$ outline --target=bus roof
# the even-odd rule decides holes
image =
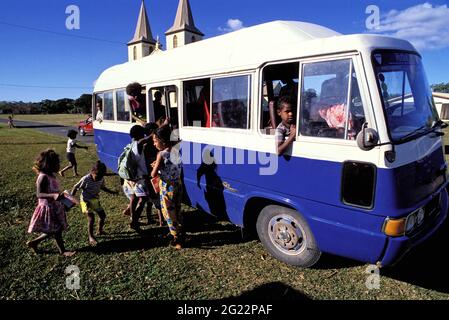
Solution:
[[[346,36],[325,27],[310,23],[289,21],[275,21],[246,28],[216,37],[206,39],[177,48],[165,51],[158,51],[141,59],[114,66],[104,71],[97,80],[94,91],[99,92],[116,88],[125,88],[130,82],[138,82],[144,84],[184,78],[197,77],[234,71],[255,69],[265,62],[302,57],[312,55],[359,50],[370,48],[393,48],[412,51],[416,51],[409,42],[388,37],[373,35],[350,35]]]

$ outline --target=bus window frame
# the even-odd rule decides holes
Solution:
[[[131,105],[130,107],[128,96],[126,92],[126,88],[122,88],[118,89],[114,89],[114,101],[115,119],[116,119],[115,122],[125,124],[132,123],[131,110]],[[118,116],[117,97],[117,93],[121,91],[125,92],[124,93],[124,99],[125,107],[128,107],[129,111],[128,109],[129,120],[128,121],[118,120]]]
[[[233,132],[244,131],[252,131],[251,121],[252,117],[250,116],[253,111],[252,105],[252,86],[254,82],[253,78],[255,76],[253,72],[238,72],[240,73],[235,73],[218,76],[212,76],[210,79],[210,118],[209,120],[212,125],[212,120],[213,113],[212,115],[213,97],[213,80],[218,80],[246,76],[248,77],[247,86],[247,128],[238,128],[220,127],[216,127],[212,126],[207,129],[220,130],[232,130]]]
[[[372,108],[371,99],[366,98],[370,95],[365,69],[362,62],[360,61],[361,57],[361,52],[348,52],[346,53],[336,54],[305,58],[301,58],[299,67],[300,69],[298,89],[298,111],[296,120],[299,126],[299,122],[301,113],[301,107],[302,91],[304,84],[303,82],[304,66],[306,64],[322,62],[327,62],[339,60],[345,60],[350,59],[352,62],[352,68],[356,75],[357,83],[359,90],[366,122],[368,123],[370,127],[377,130],[377,126]],[[302,140],[302,141],[333,144],[358,146],[356,140],[351,140],[338,138],[334,138],[310,136],[301,135],[298,129],[295,144]]]
[[[299,63],[298,78],[298,96],[297,107],[296,111],[298,114],[299,107],[301,83],[301,75],[300,71],[301,66],[300,59],[289,59],[287,60],[268,62],[264,64],[260,67],[258,72],[259,76],[258,83],[258,91],[257,96],[258,94],[257,105],[257,111],[255,117],[257,117],[257,131],[260,137],[267,139],[272,139],[275,135],[270,135],[265,133],[263,128],[261,128],[261,125],[263,113],[262,107],[263,95],[263,88],[264,72],[265,68],[270,66],[277,65],[293,63]]]

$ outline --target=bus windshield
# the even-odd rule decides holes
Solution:
[[[383,104],[392,142],[401,142],[405,140],[429,131],[439,118],[434,103],[431,91],[427,81],[421,59],[417,54],[401,52],[381,51],[377,51],[373,53],[373,63]]]

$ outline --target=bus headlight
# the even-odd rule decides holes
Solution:
[[[425,212],[424,208],[419,208],[404,218],[398,219],[393,219],[387,218],[384,223],[383,230],[386,235],[394,237],[402,236],[413,231],[417,227],[423,224],[425,217]]]
[[[413,213],[409,215],[406,221],[406,223],[405,232],[408,233],[412,231],[415,227],[417,223],[416,213]]]
[[[418,226],[422,224],[424,220],[425,216],[425,210],[422,208],[420,208],[417,212],[416,217],[417,215],[417,224]]]

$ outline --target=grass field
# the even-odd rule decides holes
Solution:
[[[46,115],[42,114],[30,115],[25,115],[19,114],[14,116],[14,121],[29,121],[47,123],[76,127],[78,126],[79,121],[86,120],[88,115],[80,114],[52,114]],[[8,119],[9,114],[0,114],[0,119]]]
[[[301,269],[288,266],[269,256],[258,241],[243,240],[240,229],[229,223],[217,221],[197,211],[186,208],[186,230],[190,239],[188,248],[178,251],[170,248],[161,236],[168,231],[155,225],[143,226],[144,232],[141,237],[127,228],[128,220],[120,214],[126,205],[126,197],[102,194],[102,202],[108,214],[106,227],[107,235],[99,238],[100,244],[94,249],[87,245],[87,232],[86,219],[77,208],[68,213],[69,229],[64,236],[67,248],[78,250],[73,258],[64,258],[56,254],[56,247],[51,240],[42,246],[45,253],[36,255],[26,248],[25,242],[32,237],[26,230],[36,202],[35,193],[35,176],[31,169],[34,157],[42,150],[49,147],[54,148],[62,156],[65,151],[65,139],[48,135],[29,129],[7,129],[5,125],[0,126],[0,226],[0,299],[218,299],[237,297],[282,300],[321,299],[449,299],[449,285],[446,260],[448,237],[447,228],[395,267],[381,269],[380,289],[368,290],[365,283],[369,275],[366,271],[368,265],[325,254],[319,264],[311,269]],[[95,146],[91,145],[88,151],[82,150],[76,151],[81,173],[85,173],[96,159]],[[66,267],[76,265],[80,271],[80,290],[66,289]],[[118,176],[107,176],[107,186],[116,190],[120,189]],[[71,188],[78,179],[67,177],[62,180],[63,189]]]

